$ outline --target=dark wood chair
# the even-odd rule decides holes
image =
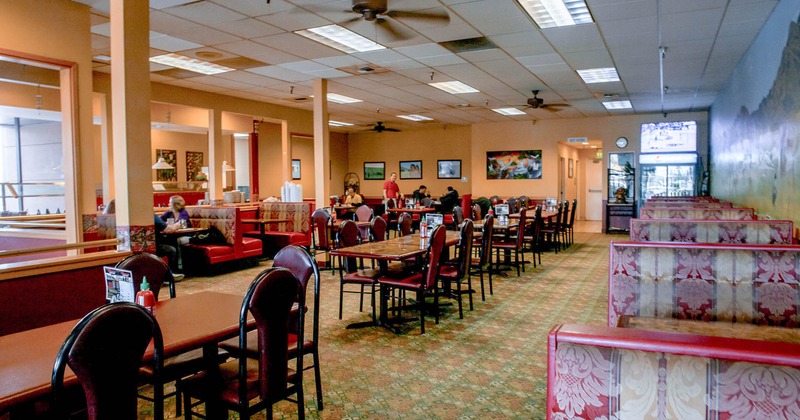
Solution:
[[[84,393],[86,402],[86,415],[90,420],[105,419],[136,420],[138,415],[137,392],[140,380],[140,368],[143,356],[151,340],[154,348],[153,361],[154,371],[159,374],[163,361],[163,344],[161,332],[156,319],[141,306],[125,302],[120,302],[105,305],[89,313],[73,328],[57,354],[51,377],[53,418],[68,418],[70,414],[64,396],[64,373],[67,365],[76,374]],[[163,410],[156,405],[153,417],[163,418]],[[155,388],[154,392],[159,395],[164,389]]]
[[[441,266],[438,277],[442,282],[442,288],[446,296],[458,300],[459,318],[463,320],[463,295],[468,294],[470,312],[473,310],[473,292],[470,273],[470,266],[472,259],[472,253],[474,230],[474,226],[472,220],[463,221],[460,227],[460,236],[459,243],[457,247],[457,255],[456,259]],[[466,281],[466,290],[462,287]]]
[[[477,221],[483,220],[482,219],[482,212],[481,208],[479,204],[474,204],[472,207],[472,220]]]
[[[368,292],[371,296],[372,310],[373,319],[376,319],[375,290],[380,272],[374,269],[359,269],[356,258],[345,258],[339,257],[340,288],[339,299],[339,319],[342,319],[343,297],[345,293],[356,293],[360,295],[359,312],[363,311],[363,300],[364,294]],[[359,233],[356,224],[352,221],[344,221],[340,226],[337,235],[339,248],[354,246],[359,243]],[[359,290],[345,290],[345,285],[354,285],[358,286]]]
[[[542,239],[541,230],[543,226],[543,222],[541,214],[542,210],[541,205],[537,205],[535,209],[535,216],[531,223],[529,223],[525,230],[525,236],[524,241],[526,245],[524,251],[532,253],[532,260],[534,267],[537,267],[537,255],[538,257],[538,264],[541,265],[542,243]]]
[[[481,293],[482,301],[485,301],[484,280],[484,273],[488,274],[490,296],[493,295],[493,272],[491,266],[492,245],[493,241],[492,237],[493,233],[494,217],[488,214],[483,221],[482,234],[479,245],[479,252],[477,258],[472,258],[470,262],[469,275],[479,275],[481,286]]]
[[[574,242],[574,227],[575,215],[577,207],[577,198],[572,200],[571,210],[568,221],[562,228],[567,234],[567,244],[571,246]]]
[[[524,251],[524,229],[527,223],[526,212],[521,212],[518,220],[519,226],[513,231],[508,232],[502,239],[495,238],[492,244],[492,248],[496,249],[496,266],[500,265],[500,254],[502,250],[507,255],[514,252],[514,262],[510,264],[517,268],[517,276],[521,275],[520,268],[523,273],[525,270],[525,262],[524,257],[521,257]]]
[[[310,337],[306,336],[302,348],[302,356],[299,352],[298,340],[299,336],[294,319],[298,316],[297,312],[301,306],[300,302],[293,306],[289,324],[288,343],[289,360],[306,355],[312,355],[313,364],[308,366],[303,363],[303,370],[314,369],[318,410],[323,410],[323,399],[319,358],[319,319],[320,297],[320,284],[321,278],[319,268],[313,256],[304,248],[294,245],[290,245],[280,250],[275,256],[273,262],[273,267],[285,268],[292,272],[299,281],[306,297],[308,285],[313,275],[314,281],[312,316],[312,332]],[[257,331],[249,331],[247,354],[251,358],[257,358],[258,353],[257,344]],[[220,343],[220,347],[229,352],[233,357],[238,357],[239,341],[237,337]],[[307,302],[302,302],[305,313],[308,314]]]
[[[375,242],[379,242],[385,240],[387,237],[387,223],[384,219],[380,217],[376,217],[371,221],[370,228],[370,241]]]
[[[437,279],[439,271],[441,256],[446,240],[446,229],[443,225],[439,225],[433,231],[430,238],[425,266],[421,272],[413,272],[396,277],[392,276],[382,276],[377,279],[380,286],[381,312],[382,323],[388,326],[387,307],[390,296],[394,290],[401,292],[402,297],[397,298],[408,303],[398,308],[391,308],[395,311],[407,309],[416,309],[419,314],[421,329],[421,334],[425,334],[425,314],[428,309],[425,302],[425,296],[433,294],[433,311],[435,318],[435,323],[439,323],[438,304],[438,295]],[[403,293],[407,291],[415,293],[415,300],[406,299]]]
[[[565,249],[569,246],[568,239],[568,234],[565,227],[568,222],[569,215],[570,211],[570,205],[569,201],[565,200],[562,206],[562,212],[560,226],[560,241],[563,249]]]
[[[333,238],[332,219],[331,214],[326,210],[321,208],[315,210],[312,214],[312,242],[315,257],[320,253],[324,253],[326,258],[326,267],[330,267],[332,275],[335,269],[332,258],[330,256],[330,252],[333,248]]]
[[[553,217],[552,222],[548,225],[543,226],[541,229],[541,234],[543,246],[547,247],[547,249],[553,249],[556,254],[560,251],[561,245],[560,236],[561,238],[561,221],[563,208],[561,202],[557,206],[557,215]]]
[[[296,357],[293,370],[289,368],[289,353],[287,344],[290,330],[297,331],[298,354],[303,354],[304,311],[299,310],[295,319],[290,316],[293,303],[305,301],[304,291],[299,281],[292,272],[284,268],[269,268],[258,275],[249,287],[244,297],[240,312],[239,345],[236,359],[219,365],[219,372],[203,372],[185,379],[183,388],[185,418],[192,419],[192,408],[204,402],[206,406],[206,418],[221,417],[226,410],[235,410],[241,419],[249,419],[251,415],[266,409],[266,419],[272,419],[272,407],[274,403],[295,396],[299,418],[304,420],[303,375],[302,357]],[[248,318],[251,314],[256,324],[258,356],[255,360],[248,356]],[[192,404],[192,398],[199,399],[197,403]],[[294,324],[289,328],[290,318]]]
[[[413,219],[411,213],[402,213],[398,219],[398,225],[397,229],[399,236],[404,236],[408,235],[412,233],[412,227]]]
[[[373,220],[374,214],[373,210],[367,206],[362,206],[356,209],[355,215],[355,219],[360,222],[369,222]],[[359,229],[360,235],[362,242],[369,242],[369,227],[364,227]]]
[[[160,373],[156,373],[153,366],[147,365],[142,367],[141,374],[145,382],[155,387],[163,387],[171,382],[175,381],[175,391],[163,395],[164,399],[175,396],[176,400],[176,415],[181,415],[181,396],[180,392],[181,378],[201,371],[204,366],[203,354],[202,349],[196,349],[164,360]],[[176,298],[175,284],[171,270],[161,257],[148,253],[139,252],[131,255],[118,262],[115,267],[131,271],[133,276],[134,290],[139,291],[142,283],[143,277],[147,277],[150,289],[154,294],[157,302],[159,298],[159,292],[164,284],[168,285],[170,298]],[[157,406],[163,406],[163,401],[157,401],[145,394],[139,394],[140,398],[152,402]],[[222,352],[219,359],[224,360],[228,356]]]

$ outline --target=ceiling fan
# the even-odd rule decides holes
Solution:
[[[564,107],[569,107],[570,105],[565,103],[549,104],[545,104],[543,98],[538,98],[539,90],[532,90],[533,98],[529,98],[527,101],[527,105],[523,105],[530,107],[534,109],[544,109],[555,112],[560,111]]]
[[[383,122],[379,121],[370,129],[370,131],[374,131],[380,133],[385,131],[388,132],[400,132],[401,130],[393,128],[390,128],[383,125]]]
[[[427,10],[429,11],[410,11],[395,9],[390,9],[388,0],[352,0],[352,10],[344,12],[361,15],[341,22],[343,26],[360,21],[374,22],[394,39],[399,40],[407,39],[413,36],[392,20],[402,20],[406,19],[417,20],[435,23],[446,24],[450,21],[449,14],[445,11]]]

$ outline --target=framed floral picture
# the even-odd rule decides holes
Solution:
[[[461,179],[461,160],[437,160],[437,177],[440,179]]]

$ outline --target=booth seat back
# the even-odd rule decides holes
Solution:
[[[610,246],[608,326],[616,326],[621,315],[731,322],[796,327],[800,324],[800,278],[800,247],[787,245],[708,244],[649,242],[612,242]]]
[[[82,237],[84,242],[108,239],[113,239],[117,237],[116,230],[116,221],[115,214],[86,214],[82,216]],[[107,246],[109,247],[84,248],[84,253],[95,252],[106,250],[115,250],[116,246]]]
[[[771,244],[792,244],[793,222],[789,220],[720,221],[716,220],[656,219],[631,219],[630,241],[683,242],[722,243]]]
[[[708,196],[653,196],[648,199],[648,202],[719,202],[720,200],[716,198]]]
[[[262,219],[287,219],[290,221],[286,223],[269,224],[265,226],[265,231],[284,232],[301,232],[310,236],[311,230],[311,220],[312,204],[307,202],[261,202],[260,213]]]
[[[242,239],[241,224],[241,219],[239,215],[240,209],[236,207],[221,207],[187,206],[186,209],[189,214],[190,221],[192,227],[204,228],[215,227],[224,235],[227,244],[233,246],[237,244],[241,244]]]
[[[558,325],[552,329],[548,337],[547,419],[797,419],[800,412],[800,357],[800,345],[793,343],[771,342],[641,330],[582,325]]]
[[[646,201],[641,208],[655,208],[653,207],[669,208],[732,208],[733,204],[729,202],[686,202],[670,201],[660,202]]]
[[[659,207],[644,207],[639,210],[639,218],[660,219],[692,219],[715,220],[755,220],[754,208],[713,208],[703,207],[681,208]]]

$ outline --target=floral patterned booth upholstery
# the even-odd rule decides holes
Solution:
[[[718,243],[780,244],[792,244],[793,222],[789,220],[769,220],[735,221],[668,219],[631,219],[630,237],[632,241],[689,242]]]
[[[800,418],[800,346],[797,342],[774,342],[760,337],[734,338],[683,333],[583,325],[558,325],[552,329],[548,337],[548,370],[547,419],[558,419],[795,419]]]
[[[683,207],[642,207],[639,212],[639,218],[658,219],[693,219],[716,220],[755,220],[754,208],[733,208]]]
[[[260,257],[262,245],[260,240],[256,238],[247,238],[242,236],[241,211],[239,207],[223,207],[187,206],[186,209],[188,213],[192,227],[206,228],[215,227],[225,236],[225,243],[203,244],[197,244],[191,243],[182,245],[182,257],[184,261],[184,267],[192,269],[195,263],[211,265],[233,260]]]
[[[798,274],[800,270],[800,247],[788,245],[711,244],[636,242],[612,242],[610,246],[608,326],[616,326],[623,315],[757,324],[790,327],[800,327],[800,291]]]

